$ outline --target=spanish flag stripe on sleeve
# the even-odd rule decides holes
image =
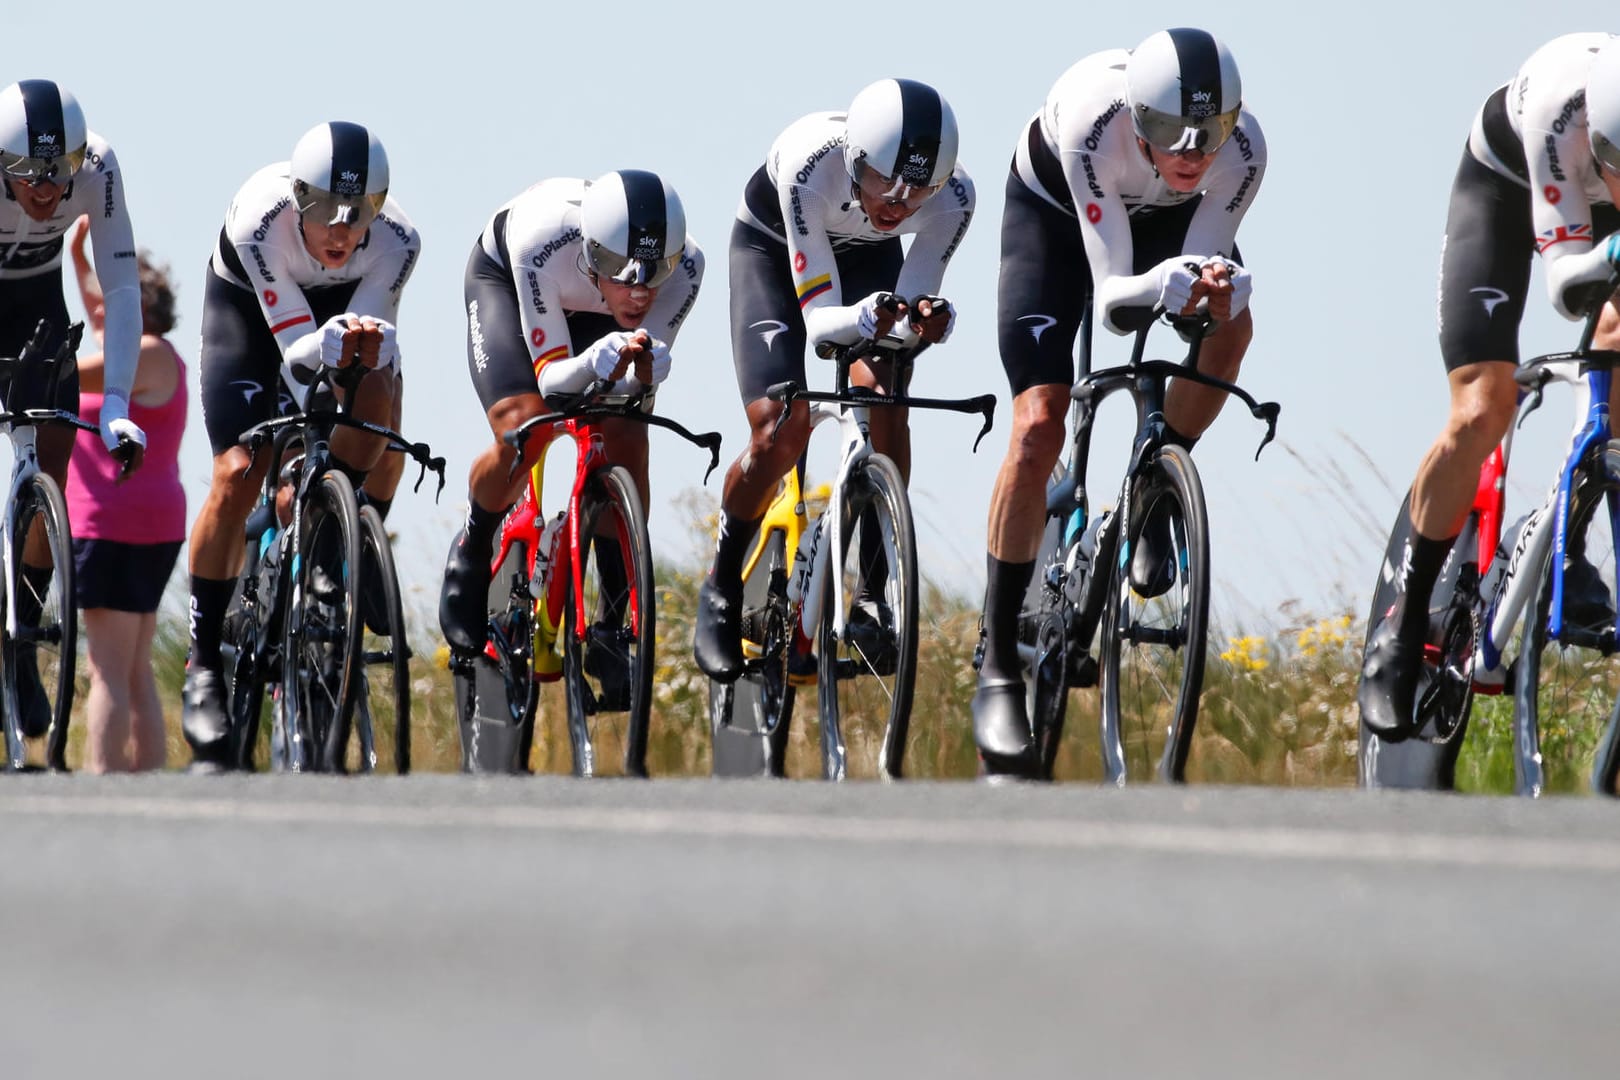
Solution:
[[[560,345],[540,355],[533,361],[533,368],[537,375],[541,368],[552,361],[564,358],[569,354],[569,345]]]
[[[830,274],[824,274],[805,282],[798,287],[798,296],[801,309],[812,300],[829,291],[831,287]]]

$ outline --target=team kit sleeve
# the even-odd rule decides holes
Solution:
[[[841,305],[842,291],[831,241],[825,229],[828,208],[822,196],[807,186],[787,183],[779,188],[793,282],[809,340],[813,344],[830,341],[840,344],[853,344],[860,339],[858,306]]]
[[[1579,170],[1598,167],[1585,140],[1586,127],[1566,122],[1563,134],[1533,126],[1529,116],[1525,116],[1523,134],[1530,186],[1532,228],[1536,250],[1546,262],[1546,285],[1554,307],[1565,319],[1576,320],[1582,317],[1569,290],[1577,286],[1605,281],[1612,269],[1605,245],[1594,247],[1592,209]]]
[[[1184,244],[1184,254],[1202,259],[1218,255],[1228,259],[1233,258],[1238,228],[1261,187],[1266,167],[1267,155],[1263,134],[1252,118],[1245,115],[1229,141],[1221,150],[1206,179],[1207,187],[1189,225]]]
[[[120,170],[111,148],[99,148],[93,181],[98,198],[89,215],[91,241],[97,273],[102,289],[105,317],[103,336],[106,393],[129,399],[136,375],[143,324],[136,248]]]
[[[689,234],[685,239],[682,264],[662,286],[644,321],[644,325],[655,340],[671,346],[695,304],[702,284],[706,265],[705,253]]]
[[[1118,165],[1111,157],[1091,152],[1091,174],[1086,173],[1083,161],[1085,151],[1064,149],[1060,157],[1076,211],[1094,286],[1098,311],[1106,328],[1119,335],[1127,331],[1114,320],[1122,307],[1151,307],[1158,302],[1161,286],[1157,269],[1133,275],[1133,245],[1127,209],[1113,180]]]
[[[351,313],[395,324],[404,289],[410,278],[419,259],[421,243],[418,231],[406,221],[380,216],[370,226],[375,244],[378,232],[398,238],[398,244],[385,252],[365,271],[350,301]]]
[[[943,187],[925,203],[915,216],[922,218],[908,251],[894,290],[909,303],[917,297],[938,295],[941,291],[945,270],[971,223],[976,208],[976,192],[971,178],[959,167]]]
[[[511,252],[511,262],[522,330],[537,385],[546,366],[571,358],[572,350],[560,284],[547,272],[535,268],[528,252],[513,248]]]

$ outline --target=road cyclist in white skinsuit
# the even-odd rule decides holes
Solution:
[[[503,518],[515,503],[547,443],[537,437],[526,442],[521,463],[501,436],[547,410],[545,394],[585,392],[596,380],[611,380],[610,394],[632,395],[660,384],[672,372],[671,348],[700,291],[705,263],[701,249],[687,233],[684,208],[672,185],[646,170],[618,170],[590,182],[565,177],[541,181],[496,210],[472,251],[465,275],[469,371],[492,433],[492,443],[475,460],[469,475],[469,514],[448,555],[440,611],[441,627],[452,650],[466,656],[481,653],[487,641],[492,545]],[[607,461],[628,469],[646,506],[650,497],[646,426],[619,417],[600,421]]]
[[[1085,57],[1058,78],[1043,107],[1020,137],[1007,187],[1002,232],[998,315],[1000,355],[1015,397],[1008,453],[997,476],[989,516],[983,656],[973,703],[975,737],[987,772],[1026,775],[1034,766],[1016,626],[1041,539],[1047,482],[1062,449],[1074,370],[1074,342],[1088,302],[1103,327],[1120,334],[1134,331],[1160,303],[1169,312],[1193,314],[1203,301],[1216,325],[1199,354],[1199,371],[1223,380],[1234,381],[1253,333],[1248,301],[1253,283],[1236,246],[1237,229],[1258,192],[1266,167],[1266,143],[1254,116],[1243,108],[1239,72],[1229,49],[1205,30],[1180,28],[1157,32],[1133,50],[1113,49]],[[1224,405],[1225,392],[1176,379],[1167,391],[1165,420],[1171,440],[1190,450]],[[1150,596],[1167,545],[1150,517],[1132,563],[1134,587]]]
[[[1491,94],[1476,115],[1452,189],[1442,257],[1439,305],[1441,354],[1448,373],[1451,405],[1446,425],[1420,464],[1410,492],[1410,536],[1399,566],[1391,565],[1396,598],[1369,640],[1358,697],[1364,723],[1371,732],[1395,741],[1411,735],[1433,587],[1475,496],[1481,466],[1514,418],[1517,401],[1518,330],[1529,291],[1532,254],[1542,255],[1550,300],[1559,314],[1573,321],[1582,317],[1580,297],[1620,267],[1620,43],[1607,33],[1575,33],[1554,39],[1531,55],[1511,81]],[[1566,618],[1597,625],[1615,621],[1607,587],[1582,551],[1570,551],[1565,569]],[[1620,310],[1611,296],[1600,318],[1592,348],[1620,349]]]
[[[750,443],[726,475],[715,560],[701,591],[694,646],[697,663],[712,679],[733,682],[744,669],[740,632],[742,563],[779,482],[802,456],[809,438],[809,409],[796,401],[782,422],[782,405],[764,396],[770,385],[791,379],[804,386],[806,342],[852,344],[896,332],[912,343],[946,341],[954,323],[955,307],[937,295],[947,266],[970,224],[975,206],[975,187],[957,161],[958,129],[951,107],[935,89],[910,79],[884,79],[861,90],[846,112],[813,113],[787,127],[746,186],[730,242],[731,330],[737,380],[751,428]],[[909,431],[903,409],[882,409],[871,414],[871,442],[909,477]],[[874,598],[860,597],[849,626],[851,637],[891,632],[889,615]],[[888,372],[860,361],[851,371],[852,383],[886,390]],[[913,236],[908,249],[902,250],[900,235]]]
[[[418,233],[389,192],[387,155],[376,135],[357,123],[336,121],[315,126],[297,141],[290,160],[265,167],[250,177],[232,200],[205,280],[199,372],[203,413],[214,457],[211,488],[190,532],[191,637],[183,697],[182,726],[200,767],[227,767],[229,720],[224,707],[220,632],[244,553],[247,521],[261,493],[268,454],[253,462],[236,440],[253,425],[307,405],[308,389],[320,368],[359,363],[370,370],[354,389],[349,411],[357,418],[397,428],[401,390],[399,348],[395,329],[401,297],[420,254]],[[330,439],[332,456],[359,491],[384,457],[385,440],[357,430],[339,428]],[[394,461],[382,496],[391,496],[402,462]]]
[[[50,80],[27,79],[0,89],[0,174],[5,194],[0,206],[0,356],[17,358],[43,319],[47,324],[46,356],[56,354],[69,327],[61,271],[64,236],[81,214],[89,216],[90,238],[105,294],[105,400],[101,414],[101,435],[106,446],[123,464],[126,473],[140,465],[146,436],[128,417],[128,404],[139,356],[142,316],[136,252],[121,170],[108,141],[87,129],[82,110],[74,96]],[[24,548],[17,615],[23,626],[36,625],[53,572],[40,530]],[[57,407],[75,412],[78,405],[78,373],[72,362],[63,365],[57,387],[27,386],[30,373],[20,371],[5,395],[7,407]],[[30,738],[45,734],[50,710],[40,688],[33,645],[18,646],[18,686],[21,727]],[[40,468],[64,485],[75,435],[72,428],[43,426],[35,434]]]

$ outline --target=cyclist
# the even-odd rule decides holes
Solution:
[[[953,328],[955,308],[934,293],[973,216],[976,191],[957,159],[958,129],[952,108],[934,88],[909,79],[884,79],[861,90],[845,113],[825,112],[804,116],[782,132],[745,188],[730,242],[731,326],[735,371],[750,425],[750,443],[726,474],[714,564],[701,589],[694,646],[697,663],[708,676],[729,683],[741,674],[744,663],[740,636],[741,572],[746,553],[781,478],[801,458],[809,438],[808,408],[796,402],[779,426],[782,406],[764,396],[769,385],[789,380],[805,383],[805,342],[851,344],[898,330],[910,341],[943,342]],[[909,477],[909,433],[903,409],[880,409],[871,417],[871,441]],[[873,639],[879,650],[891,619],[874,597],[860,597],[848,632]],[[887,389],[888,367],[860,362],[852,370],[852,382]],[[900,235],[913,235],[909,251],[902,251]]]
[[[48,354],[61,346],[69,321],[63,290],[62,257],[65,235],[81,214],[89,214],[91,242],[101,273],[105,300],[105,397],[100,415],[101,438],[126,475],[141,464],[146,436],[128,416],[143,327],[135,245],[118,161],[106,139],[87,129],[82,109],[73,95],[50,80],[30,79],[0,89],[0,172],[6,201],[16,207],[0,213],[0,356],[17,357],[42,319],[48,323]],[[36,625],[53,570],[40,532],[24,547],[18,616],[23,625]],[[23,733],[36,738],[49,724],[49,705],[41,692],[32,644],[18,647],[19,708]],[[63,364],[58,387],[28,387],[22,372],[6,393],[7,405],[38,406],[49,404],[76,411],[79,385],[76,365]],[[43,426],[36,431],[40,467],[64,486],[75,435],[71,428]]]
[[[1204,300],[1215,327],[1200,353],[1199,370],[1222,379],[1234,379],[1252,335],[1249,273],[1241,264],[1234,236],[1264,177],[1267,145],[1255,120],[1242,106],[1239,71],[1228,48],[1205,30],[1178,28],[1157,32],[1132,50],[1110,50],[1086,56],[1061,76],[1018,143],[1006,190],[998,300],[999,349],[1014,397],[1013,427],[991,500],[981,666],[972,704],[977,744],[987,772],[1025,773],[1033,763],[1017,638],[1017,621],[1042,536],[1046,484],[1063,446],[1075,339],[1088,301],[1103,326],[1120,335],[1141,327],[1155,305],[1191,315]],[[1165,416],[1170,440],[1190,449],[1221,409],[1225,393],[1174,380],[1167,393]],[[1131,570],[1139,592],[1165,588],[1161,540],[1140,545]],[[1145,522],[1149,541],[1163,531]]]
[[[555,177],[535,184],[496,210],[473,249],[465,273],[469,371],[495,440],[474,461],[469,478],[468,515],[448,554],[440,612],[441,627],[451,648],[466,656],[481,652],[487,640],[492,544],[498,528],[547,446],[543,438],[529,440],[520,465],[500,436],[547,410],[545,395],[584,391],[597,379],[613,380],[612,394],[633,394],[653,388],[670,373],[672,346],[698,295],[706,263],[701,249],[687,233],[682,201],[667,181],[647,170],[620,170],[591,181]],[[646,428],[629,420],[607,419],[600,424],[607,460],[630,471],[646,507],[649,497]]]
[[[388,425],[397,418],[400,387],[398,346],[394,327],[402,293],[420,254],[418,232],[389,195],[387,154],[377,136],[355,122],[329,122],[314,127],[297,141],[290,161],[269,165],[252,175],[233,198],[208,269],[204,290],[200,366],[201,403],[214,458],[212,484],[190,535],[191,601],[190,647],[183,698],[183,729],[199,764],[224,766],[229,723],[223,698],[219,634],[244,552],[245,524],[260,494],[268,454],[249,469],[249,455],[236,441],[249,427],[307,403],[308,388],[321,366],[341,366],[357,359],[371,370],[353,390],[353,415]],[[341,428],[331,436],[332,455],[359,488],[383,454],[383,439]]]
[[[1529,291],[1532,250],[1544,257],[1548,292],[1556,310],[1571,321],[1581,318],[1585,293],[1602,286],[1620,260],[1620,47],[1607,33],[1577,33],[1556,38],[1533,53],[1510,82],[1493,92],[1476,115],[1452,189],[1441,259],[1438,336],[1451,390],[1448,422],[1419,465],[1410,493],[1409,538],[1399,566],[1384,566],[1396,589],[1394,602],[1369,641],[1358,695],[1364,723],[1377,734],[1400,740],[1411,733],[1432,588],[1475,495],[1480,466],[1511,424],[1517,401],[1518,328]],[[1607,588],[1581,551],[1571,551],[1565,569],[1566,602],[1579,621],[1614,622]],[[1599,349],[1620,348],[1620,312],[1611,296],[1592,344]]]

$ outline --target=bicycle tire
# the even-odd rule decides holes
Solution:
[[[593,471],[580,502],[579,579],[584,598],[576,597],[572,574],[567,584],[562,632],[564,636],[563,677],[575,776],[594,775],[595,749],[602,715],[610,713],[627,714],[622,732],[624,776],[645,777],[656,641],[654,586],[650,541],[640,493],[628,471],[619,465]],[[575,609],[582,605],[589,623],[581,629]]]
[[[785,536],[781,530],[773,530],[760,540],[759,554],[743,583],[743,634],[746,651],[751,643],[759,649],[760,666],[729,685],[710,679],[709,696],[713,759],[716,775],[730,775],[743,769],[720,769],[727,739],[744,738],[755,745],[747,751],[730,756],[747,757],[747,770],[772,777],[783,778],[796,689],[788,680],[786,658],[793,638],[786,596],[786,581],[789,567]]]
[[[1548,785],[1540,738],[1541,715],[1569,718],[1572,727],[1584,718],[1612,708],[1616,679],[1613,600],[1614,588],[1610,581],[1607,617],[1586,619],[1566,601],[1561,639],[1549,643],[1548,626],[1553,584],[1551,544],[1547,553],[1532,570],[1537,583],[1532,602],[1526,605],[1520,638],[1521,646],[1515,663],[1514,720],[1515,791],[1519,794],[1537,798]],[[1607,514],[1596,514],[1598,508],[1620,498],[1620,441],[1609,441],[1594,460],[1585,462],[1576,470],[1566,522],[1566,551],[1603,552],[1595,564],[1613,568],[1615,543]],[[1600,750],[1595,778],[1613,766]],[[1600,657],[1595,662],[1586,657],[1595,651]]]
[[[1112,579],[1102,627],[1101,718],[1104,780],[1123,785],[1129,772],[1122,738],[1128,731],[1141,740],[1147,756],[1159,730],[1165,737],[1157,771],[1163,780],[1182,784],[1196,723],[1206,657],[1209,586],[1208,522],[1201,485],[1190,455],[1178,445],[1162,446],[1131,488],[1128,520],[1130,533],[1120,557],[1111,561]],[[1154,513],[1166,514],[1170,543],[1167,587],[1153,596],[1142,596],[1132,584],[1132,562],[1144,525]]]
[[[360,506],[361,544],[362,684],[357,694],[356,718],[358,765],[366,771],[374,771],[382,761],[388,761],[398,775],[410,772],[411,740],[411,691],[409,665],[411,656],[396,565],[386,527],[374,505]],[[381,715],[392,716],[392,723],[379,729],[375,719]]]
[[[493,570],[488,596],[491,641],[507,643],[493,647],[494,660],[485,653],[457,666],[454,682],[463,772],[507,774],[528,772],[539,695],[535,672],[535,603],[530,590],[529,543],[515,537],[507,546],[504,558]]]
[[[358,508],[352,485],[344,474],[332,468],[321,475],[307,497],[293,552],[283,551],[282,558],[294,560],[282,570],[290,576],[281,639],[281,685],[289,766],[295,771],[342,772],[358,686],[362,620],[359,599],[361,544]]]
[[[1068,691],[1066,672],[1069,645],[1067,607],[1063,593],[1069,545],[1063,544],[1064,522],[1051,515],[1046,520],[1041,543],[1019,617],[1018,634],[1026,691],[1026,708],[1036,752],[1037,779],[1051,780],[1066,718]]]
[[[73,702],[77,643],[77,619],[74,592],[74,570],[68,512],[59,486],[47,473],[35,473],[19,496],[12,542],[13,558],[7,570],[11,577],[9,595],[21,597],[26,588],[39,605],[39,617],[33,627],[20,627],[15,635],[5,625],[10,619],[0,623],[0,681],[3,685],[6,738],[12,769],[26,768],[17,676],[19,664],[31,650],[48,721],[44,734],[44,763],[50,770],[67,771],[66,748]],[[42,530],[53,570],[43,596],[34,594],[22,575],[24,542],[37,520]]]
[[[823,586],[817,645],[819,666],[818,693],[823,774],[828,780],[843,780],[849,773],[848,735],[864,743],[877,742],[876,776],[896,780],[904,775],[918,643],[918,591],[914,527],[905,486],[896,465],[885,455],[874,453],[851,472],[844,489],[842,550],[835,550]],[[863,582],[872,598],[878,600],[878,615],[856,631],[850,622]],[[844,636],[841,642],[834,629],[835,583],[842,580]],[[863,553],[863,532],[873,528],[878,545]]]
[[[221,650],[226,686],[226,705],[231,727],[236,767],[243,771],[254,771],[271,653],[268,646],[273,637],[270,622],[274,599],[260,595],[258,576],[260,567],[256,541],[251,541],[248,556],[237,579],[221,630]],[[283,579],[278,573],[272,588],[279,588]]]

